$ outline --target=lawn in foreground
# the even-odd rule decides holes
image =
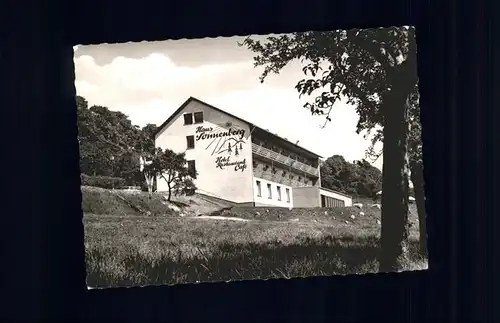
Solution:
[[[326,223],[271,221],[253,221],[245,222],[192,218],[181,218],[106,216],[84,215],[87,274],[87,285],[94,287],[107,287],[191,283],[198,282],[280,278],[377,272],[377,260],[379,227],[361,227],[341,223],[330,224]],[[408,270],[425,268],[427,262],[416,256],[418,233],[412,232],[411,247],[412,261],[406,265]]]

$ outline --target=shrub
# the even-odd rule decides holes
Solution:
[[[111,189],[113,188],[118,189],[126,187],[126,180],[122,178],[115,177],[101,176],[90,176],[85,174],[81,174],[81,184],[85,186],[90,186],[103,188],[107,189]]]

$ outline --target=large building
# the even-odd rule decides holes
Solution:
[[[247,206],[314,207],[352,206],[351,197],[321,187],[320,164],[320,156],[251,123],[228,113],[195,98],[191,97],[174,112],[158,129],[155,135],[155,146],[164,149],[170,149],[176,152],[185,152],[189,169],[197,174],[195,181],[199,193]],[[157,191],[168,191],[165,180],[157,178]]]

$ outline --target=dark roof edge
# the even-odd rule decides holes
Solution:
[[[325,191],[333,193],[344,196],[345,197],[351,198],[352,200],[352,196],[346,194],[341,192],[337,191],[327,188],[323,187],[319,187],[320,190],[325,190]]]
[[[323,158],[322,156],[294,143],[283,138],[260,127],[255,125],[252,126],[272,136],[289,144],[297,148],[315,156],[319,158]]]
[[[242,122],[250,126],[258,129],[278,139],[288,143],[308,153],[318,157],[323,159],[323,157],[317,154],[283,138],[264,129],[260,127],[255,125],[248,121],[234,115],[218,108],[205,102],[191,96],[173,113],[172,113],[170,117],[158,127],[154,134],[155,138],[165,128],[167,124],[177,116],[191,101],[195,101],[199,103],[207,106],[221,113],[225,114]]]

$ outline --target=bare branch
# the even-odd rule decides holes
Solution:
[[[382,156],[383,152],[381,149],[379,152],[372,154],[374,155],[370,154],[371,155],[366,157],[369,158],[370,158],[371,163],[374,163]]]
[[[330,106],[328,111],[326,114],[325,121],[322,127],[320,128],[324,129],[325,128],[328,121],[331,120],[329,117],[332,110],[335,102],[338,100],[340,100],[340,95],[345,86],[341,85],[340,85],[338,90],[334,93],[334,91],[333,87],[336,85],[332,84],[331,83],[330,89],[331,87],[331,92],[335,94],[334,95],[333,103]]]

